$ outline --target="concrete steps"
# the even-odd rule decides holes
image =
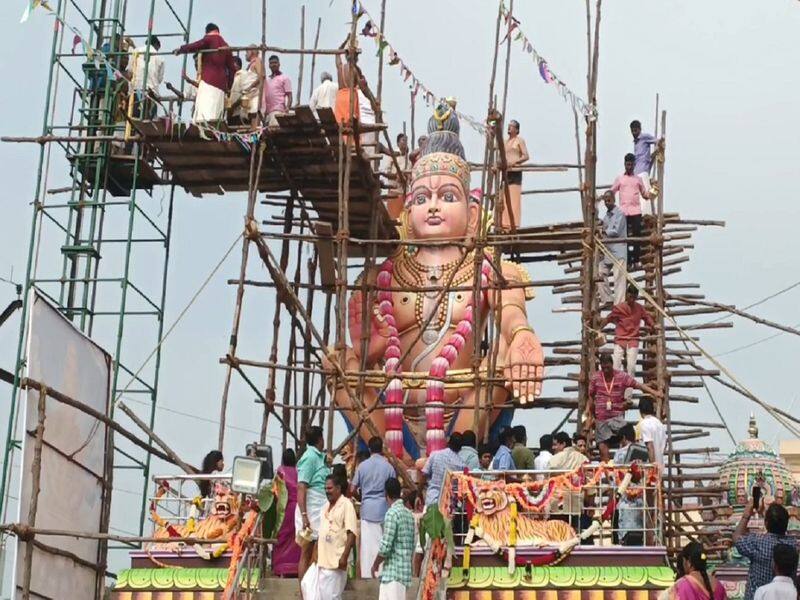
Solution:
[[[278,598],[282,600],[302,600],[297,579],[275,578],[265,579],[264,590],[257,592],[254,596],[255,600],[274,600]],[[379,580],[372,580],[357,579],[348,581],[347,586],[343,595],[343,600],[373,600],[378,598],[379,586]],[[407,593],[406,600],[415,600],[418,580],[414,580]]]

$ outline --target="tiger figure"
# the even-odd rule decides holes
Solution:
[[[511,539],[512,503],[504,489],[495,488],[478,489],[474,514],[470,523],[470,530],[468,534],[468,544],[476,537],[481,539],[496,552],[502,545],[538,547],[558,545],[576,538],[575,530],[565,521],[538,519],[528,514],[519,514],[516,518],[516,541]]]

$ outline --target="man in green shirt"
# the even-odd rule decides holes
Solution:
[[[401,487],[397,478],[389,478],[386,482],[385,487],[387,502],[390,506],[384,518],[383,533],[378,554],[372,563],[372,574],[375,578],[382,563],[383,569],[380,577],[379,600],[406,600],[406,589],[410,586],[412,577],[412,561],[415,545],[414,536],[415,524],[413,514],[405,507],[401,497]]]
[[[325,461],[325,457],[322,452],[323,446],[323,429],[318,426],[310,426],[307,431],[305,436],[307,447],[297,464],[297,475],[298,479],[297,494],[297,501],[294,518],[296,535],[301,549],[301,557],[298,566],[298,577],[301,581],[311,562],[313,552],[319,531],[321,510],[327,499],[325,492],[325,483],[330,470]]]
[[[527,434],[525,426],[521,425],[513,426],[514,445],[511,452],[514,463],[518,470],[532,470],[535,468],[534,463],[535,457],[533,451],[527,447]]]

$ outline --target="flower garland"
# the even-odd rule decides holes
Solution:
[[[644,468],[634,462],[628,469],[621,469],[612,465],[599,465],[591,477],[586,477],[583,467],[579,467],[573,472],[561,474],[539,481],[531,481],[508,483],[502,480],[494,481],[486,481],[466,473],[450,473],[449,476],[455,479],[459,499],[466,499],[467,503],[473,505],[477,503],[478,492],[485,490],[503,490],[511,500],[527,511],[540,513],[547,509],[553,499],[562,498],[565,493],[581,491],[585,486],[597,485],[604,476],[612,480],[618,485],[617,494],[632,499],[642,496],[645,486],[653,486],[658,478],[658,469],[654,467]],[[641,485],[633,487],[629,484],[635,477]]]
[[[403,399],[401,350],[394,310],[394,303],[391,288],[394,262],[389,258],[381,267],[377,276],[378,302],[375,312],[378,321],[383,324],[387,340],[384,356],[384,372],[389,379],[386,389],[385,400],[387,407],[385,411],[386,435],[387,446],[399,458],[403,453],[403,412],[402,407]],[[464,315],[431,364],[426,383],[426,452],[429,457],[432,452],[445,448],[444,419],[444,379],[463,349],[474,327],[474,312],[473,299],[469,298]],[[488,257],[484,255],[481,268],[481,302],[485,304],[491,266]]]

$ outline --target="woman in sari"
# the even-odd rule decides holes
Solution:
[[[670,600],[726,600],[727,596],[722,584],[707,572],[707,559],[701,544],[697,542],[691,542],[685,546],[677,558],[684,573],[667,592],[666,597]]]
[[[284,481],[287,491],[287,503],[283,521],[277,535],[277,541],[273,549],[272,562],[272,570],[274,575],[285,577],[296,577],[298,573],[298,565],[301,554],[300,548],[295,541],[295,529],[294,516],[297,499],[297,480],[296,457],[294,450],[287,449],[283,452],[281,465],[277,471],[277,476]]]

